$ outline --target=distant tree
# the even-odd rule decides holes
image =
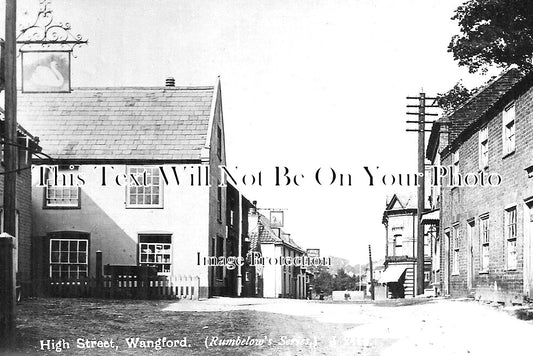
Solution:
[[[344,269],[339,269],[338,268],[336,277],[334,278],[333,285],[333,289],[336,290],[355,290],[355,286],[356,282],[355,278],[352,277],[346,273]]]
[[[333,277],[330,273],[327,267],[322,266],[317,269],[315,274],[314,285],[315,289],[315,293],[328,295],[332,293],[333,287]]]
[[[453,36],[447,50],[453,53],[454,59],[458,61],[460,66],[466,66],[472,74],[479,71],[486,72],[488,67],[492,65],[503,67],[514,64],[523,70],[533,69],[532,61],[533,49],[533,1],[529,0],[469,0],[457,8],[452,19],[457,21],[460,29],[460,34]]]

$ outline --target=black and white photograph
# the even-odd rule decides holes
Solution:
[[[533,330],[533,1],[517,0],[0,0],[0,355],[384,355],[529,355]]]

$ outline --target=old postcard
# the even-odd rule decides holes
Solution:
[[[5,0],[1,2],[1,92],[0,355],[478,355],[527,354],[533,323],[533,4],[517,0],[216,0]]]

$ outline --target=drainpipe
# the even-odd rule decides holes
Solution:
[[[238,212],[239,216],[238,229],[238,258],[240,259],[242,256],[242,241],[243,237],[242,228],[243,224],[242,209],[242,196],[239,190],[238,195]],[[242,265],[243,264],[239,263],[237,269],[237,296],[240,297],[242,293]]]

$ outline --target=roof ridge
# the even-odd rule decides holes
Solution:
[[[214,90],[214,86],[179,86],[174,87],[158,86],[109,86],[107,87],[72,87],[72,91],[79,90]]]
[[[505,69],[498,75],[494,77],[489,80],[484,84],[478,88],[476,92],[469,98],[452,112],[448,115],[441,117],[442,118],[449,118],[453,117],[456,113],[465,107],[473,101],[482,93],[492,85],[498,81],[510,72],[514,70],[514,71],[518,71],[514,67],[510,67]]]

